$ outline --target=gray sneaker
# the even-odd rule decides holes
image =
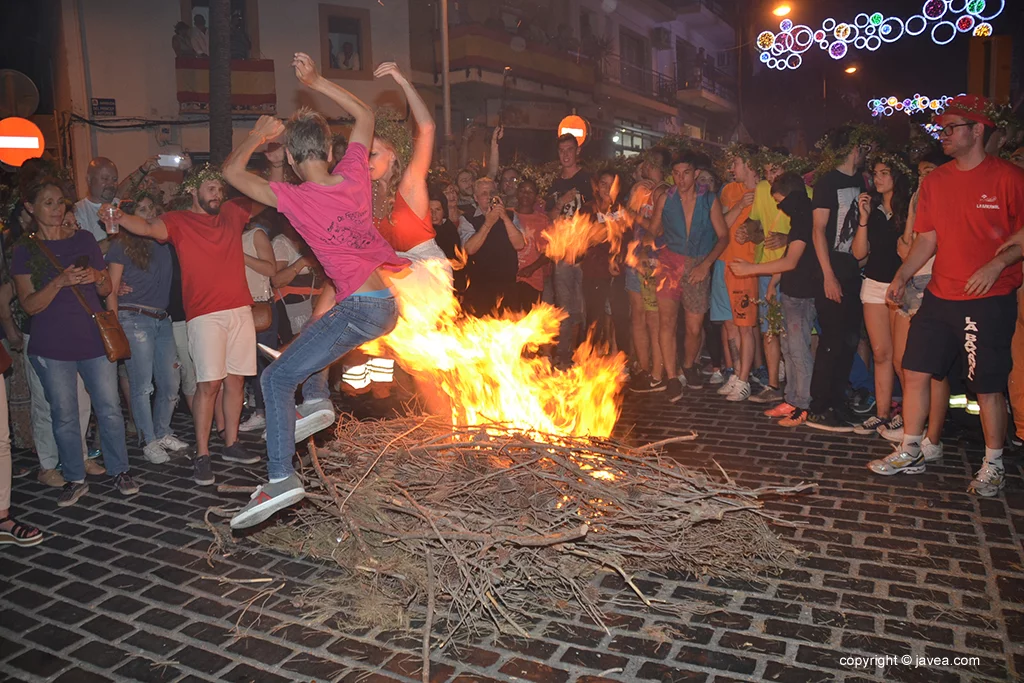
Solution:
[[[299,416],[295,425],[295,443],[301,443],[316,433],[334,425],[336,417],[333,407],[328,400],[320,403],[316,408],[312,408],[308,414]]]
[[[269,483],[258,487],[251,497],[249,503],[230,520],[231,529],[241,529],[257,525],[267,519],[275,513],[298,502],[304,498],[305,492],[297,475],[293,472],[286,480],[276,483]]]
[[[758,392],[750,396],[749,401],[756,403],[766,404],[773,403],[780,403],[783,399],[783,393],[780,389],[769,386],[765,386]]]
[[[193,478],[197,485],[204,486],[212,485],[215,481],[212,469],[211,459],[209,455],[197,456],[192,458],[193,470]]]
[[[88,483],[82,483],[66,482],[58,498],[57,505],[60,507],[65,507],[73,505],[78,501],[78,499],[87,493],[89,489]]]
[[[261,461],[260,457],[251,453],[244,447],[240,441],[236,441],[233,445],[224,447],[221,457],[228,462],[243,464],[255,464]]]

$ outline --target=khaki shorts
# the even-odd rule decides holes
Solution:
[[[194,363],[197,382],[209,382],[224,379],[227,375],[246,376],[256,376],[256,334],[250,306],[206,314],[193,319],[187,322],[188,348]]]

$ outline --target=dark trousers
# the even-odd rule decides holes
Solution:
[[[252,382],[255,400],[255,409],[262,411],[265,407],[264,396],[260,380],[265,369],[272,361],[262,353],[257,351],[257,375],[253,378],[247,378],[247,381]],[[280,318],[277,305],[272,305],[272,321],[270,327],[256,335],[257,343],[261,343],[271,348],[276,349],[280,347],[279,332]]]
[[[863,310],[860,298],[861,278],[857,276],[840,281],[842,300],[839,304],[826,298],[823,293],[816,296],[816,306],[820,330],[819,341],[812,374],[810,412],[821,413],[830,408],[837,409],[845,404],[845,393],[848,386],[852,365],[858,346],[863,319]]]
[[[586,324],[588,331],[595,328],[593,339],[596,344],[607,344],[608,340],[604,324],[606,303],[609,295],[611,283],[610,278],[585,278],[583,280],[583,289],[585,306]]]
[[[612,314],[612,320],[615,332],[616,344],[618,350],[629,356],[631,349],[631,319],[629,297],[625,287],[625,275],[621,274],[612,279],[609,296]]]
[[[712,322],[710,316],[710,312],[705,316],[704,323],[704,327],[705,345],[713,368],[717,368],[724,369],[724,354],[722,338],[722,322]],[[685,325],[682,333],[685,335]]]

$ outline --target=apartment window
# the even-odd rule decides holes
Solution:
[[[231,0],[232,59],[261,59],[259,32],[258,0]],[[180,0],[181,20],[193,28],[196,26],[196,17],[201,17],[200,22],[209,30],[209,0]]]
[[[320,65],[325,76],[329,78],[370,80],[373,76],[370,31],[370,14],[368,10],[334,5],[322,4],[319,6],[321,54]]]
[[[620,78],[623,85],[637,92],[647,93],[651,91],[650,49],[644,39],[638,35],[620,27],[619,37],[620,67],[621,71]]]
[[[627,157],[635,156],[654,146],[658,136],[654,135],[654,130],[632,122],[616,118],[614,126],[616,126],[612,134],[612,141],[615,152],[620,153]]]

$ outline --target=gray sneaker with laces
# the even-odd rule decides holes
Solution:
[[[298,502],[304,498],[305,491],[297,475],[293,472],[288,478],[280,482],[264,484],[258,487],[251,497],[250,501],[229,522],[232,529],[241,529],[257,525],[267,519],[275,513]]]
[[[209,455],[203,455],[192,457],[193,471],[193,478],[197,485],[204,486],[212,485],[215,481],[212,469],[211,459]]]

